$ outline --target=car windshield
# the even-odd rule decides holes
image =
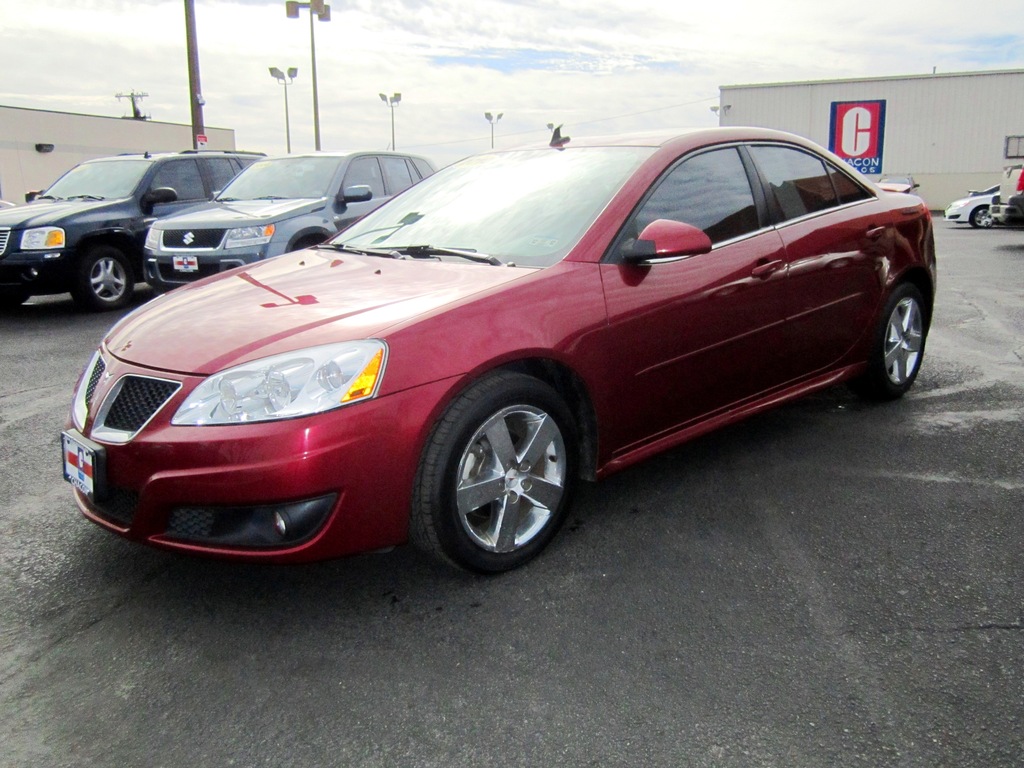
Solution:
[[[73,168],[61,177],[42,193],[41,197],[50,197],[60,199],[83,198],[100,198],[104,199],[128,197],[134,193],[146,171],[152,166],[152,161],[143,159],[118,159],[99,162],[83,163]]]
[[[654,152],[654,148],[621,146],[525,150],[475,156],[448,167],[422,181],[337,236],[332,242],[359,248],[395,249],[429,245],[436,249],[458,249],[483,254],[520,266],[550,266],[565,256],[625,182],[629,175]]]
[[[331,182],[340,162],[338,157],[290,157],[264,160],[253,163],[246,168],[225,187],[218,196],[218,200],[295,199],[300,198],[320,198],[328,195]]]

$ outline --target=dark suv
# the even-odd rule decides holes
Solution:
[[[117,309],[126,305],[132,298],[135,283],[143,279],[142,262],[143,246],[148,228],[158,218],[210,200],[221,189],[242,169],[263,155],[256,153],[191,150],[173,153],[123,155],[84,162],[71,169],[28,204],[0,210],[0,307],[16,306],[32,295],[70,292],[78,305],[91,310]]]

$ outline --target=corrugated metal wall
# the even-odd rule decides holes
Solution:
[[[998,183],[1004,164],[1004,138],[1009,135],[1024,135],[1024,70],[1011,70],[817,82],[722,86],[720,90],[719,120],[722,125],[755,125],[794,132],[828,147],[832,102],[885,99],[886,105],[883,175],[912,174],[921,185],[920,193],[933,209],[940,209],[970,188],[976,189]]]

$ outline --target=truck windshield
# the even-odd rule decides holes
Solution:
[[[138,159],[125,159],[83,163],[71,169],[44,191],[43,196],[59,199],[82,198],[99,198],[103,199],[122,198],[131,196],[152,164],[150,160]]]

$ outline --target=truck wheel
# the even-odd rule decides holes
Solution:
[[[118,247],[103,244],[94,246],[85,252],[79,262],[73,287],[71,292],[75,302],[85,309],[93,311],[106,311],[124,308],[134,296],[134,274],[128,258]]]

